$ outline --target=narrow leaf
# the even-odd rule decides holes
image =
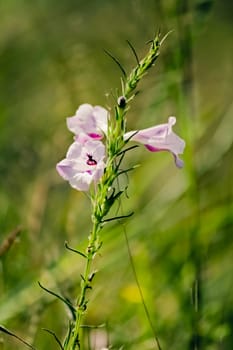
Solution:
[[[64,298],[58,294],[46,288],[39,282],[38,281],[39,286],[48,293],[56,297],[68,306],[68,307],[71,312],[74,319],[76,318],[76,312],[74,307],[71,303],[70,301],[65,298]]]
[[[104,52],[113,59],[113,60],[119,67],[125,78],[127,77],[127,76],[126,72],[121,64],[118,59],[114,57],[111,53],[104,49]]]
[[[7,329],[3,326],[0,325],[0,331],[2,331],[2,332],[15,338],[24,344],[31,349],[36,350],[32,345],[28,343],[20,337],[15,334]]]
[[[69,247],[67,242],[65,242],[65,245],[66,249],[78,254],[85,258],[87,258],[87,256],[83,253],[77,250],[70,247]]]
[[[95,329],[106,327],[106,326],[105,322],[104,324],[96,325],[83,325],[79,326],[82,328]]]
[[[116,220],[118,220],[130,217],[135,213],[133,212],[129,213],[131,214],[119,216],[111,218],[105,219],[102,221],[102,223],[111,221]]]
[[[47,332],[53,336],[55,340],[58,344],[61,350],[64,350],[64,348],[61,343],[56,334],[52,331],[48,329],[44,328],[41,329]]]
[[[137,54],[135,49],[132,44],[131,44],[129,40],[126,40],[135,57],[138,65],[139,67],[140,63],[140,62]]]
[[[165,33],[165,36],[161,39],[160,44],[161,46],[163,43],[167,38],[173,31],[174,30],[170,30],[166,35]]]

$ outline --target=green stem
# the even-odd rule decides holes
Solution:
[[[80,348],[80,331],[84,314],[87,307],[87,303],[88,303],[86,295],[88,289],[90,289],[92,280],[91,275],[92,262],[93,262],[95,255],[98,251],[100,247],[99,240],[100,223],[94,220],[92,231],[89,238],[88,246],[86,256],[86,262],[83,277],[82,275],[81,288],[80,295],[77,302],[76,313],[76,320],[73,326],[72,332],[69,336],[68,342],[65,345],[64,349],[71,350],[75,350],[77,347]]]
[[[135,96],[134,91],[137,87],[138,83],[150,67],[152,67],[159,54],[159,50],[160,44],[158,35],[151,43],[151,46],[145,58],[141,60],[135,68],[127,78],[122,88],[122,95],[123,103],[117,105],[115,109],[115,119],[113,118],[109,121],[108,134],[106,140],[106,154],[107,161],[105,171],[98,185],[95,193],[92,197],[92,217],[93,227],[88,240],[88,245],[86,253],[86,263],[82,277],[80,294],[77,300],[76,315],[76,319],[70,326],[63,346],[64,350],[75,350],[81,348],[80,341],[80,332],[82,325],[82,321],[88,304],[87,295],[87,290],[92,288],[92,264],[96,254],[99,250],[101,246],[99,238],[99,233],[102,227],[102,223],[104,218],[108,213],[118,195],[114,195],[113,183],[121,173],[119,166],[120,162],[117,158],[125,145],[124,137],[126,126],[126,115],[129,103]],[[113,194],[109,193],[109,189],[112,189]]]

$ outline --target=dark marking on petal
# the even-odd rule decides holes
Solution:
[[[98,165],[97,164],[97,162],[94,158],[93,160],[93,156],[89,154],[87,154],[88,160],[87,158],[86,164],[90,166]]]

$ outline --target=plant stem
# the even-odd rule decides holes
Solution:
[[[79,335],[81,327],[83,316],[87,307],[88,302],[86,296],[87,289],[91,289],[91,283],[92,279],[91,274],[92,263],[94,259],[95,255],[98,251],[100,247],[99,240],[100,223],[95,221],[93,224],[93,228],[91,233],[89,239],[86,257],[86,262],[84,272],[81,283],[81,290],[80,295],[77,302],[76,313],[76,321],[73,328],[71,336],[65,348],[69,350],[75,350],[77,347],[80,348],[80,339]]]
[[[87,295],[87,290],[92,288],[92,279],[94,275],[92,272],[92,264],[95,257],[101,246],[100,238],[99,234],[103,224],[103,218],[107,215],[115,200],[120,196],[123,191],[119,191],[115,194],[114,182],[122,172],[119,168],[119,166],[125,153],[122,154],[122,150],[126,143],[124,137],[126,126],[126,114],[128,110],[128,104],[135,96],[134,92],[138,83],[150,67],[152,67],[159,54],[160,43],[158,34],[152,42],[151,40],[151,46],[147,54],[132,71],[125,81],[122,87],[122,91],[121,102],[115,108],[115,118],[109,119],[108,132],[106,138],[106,166],[105,171],[94,193],[91,197],[92,203],[92,217],[93,227],[89,237],[87,250],[85,256],[86,262],[81,282],[81,289],[80,294],[77,300],[76,313],[76,319],[69,327],[68,333],[63,346],[64,350],[75,350],[81,348],[80,339],[80,333],[82,325],[82,321],[88,304]]]

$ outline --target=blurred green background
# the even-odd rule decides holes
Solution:
[[[67,240],[72,247],[85,248],[90,227],[90,203],[85,195],[72,189],[56,173],[55,166],[64,156],[73,136],[66,128],[65,117],[73,115],[80,104],[87,103],[109,106],[115,104],[110,93],[120,86],[120,70],[102,49],[108,50],[116,56],[128,72],[137,64],[125,40],[130,40],[141,58],[147,51],[146,41],[151,40],[159,27],[163,33],[173,30],[164,44],[159,59],[154,67],[140,85],[141,92],[134,101],[128,116],[129,129],[144,128],[167,121],[169,114],[177,117],[176,132],[186,140],[185,169],[177,170],[169,153],[151,154],[141,147],[127,155],[127,165],[141,164],[139,168],[129,174],[128,197],[121,199],[124,213],[134,211],[134,216],[126,220],[123,227],[120,223],[107,224],[102,233],[103,246],[94,266],[99,271],[95,278],[86,323],[93,325],[108,324],[97,331],[88,331],[86,337],[95,339],[92,349],[100,349],[99,340],[105,337],[113,349],[156,349],[151,328],[140,298],[128,253],[124,234],[126,230],[136,270],[153,325],[163,349],[229,350],[233,349],[233,217],[232,116],[233,112],[232,89],[233,67],[232,63],[233,5],[229,0],[98,0],[89,1],[79,0],[1,0],[0,5],[1,22],[0,27],[0,245],[18,226],[23,229],[11,247],[0,256],[0,324],[15,332],[38,349],[59,349],[52,337],[43,331],[42,327],[52,329],[62,340],[65,334],[69,316],[64,306],[57,300],[40,289],[37,282],[71,299],[75,299],[83,263],[82,258],[66,250],[63,243]],[[2,333],[0,339],[0,350],[25,349],[24,345]]]

